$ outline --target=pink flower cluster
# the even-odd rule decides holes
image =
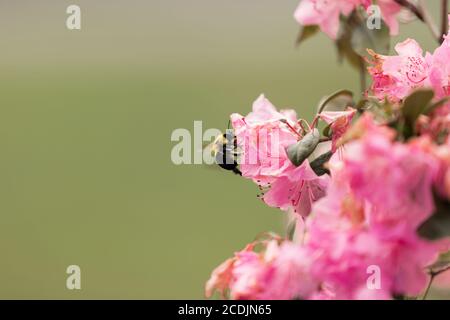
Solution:
[[[367,10],[373,1],[369,0],[302,0],[296,10],[294,16],[297,21],[302,25],[316,25],[320,26],[321,30],[325,33],[332,39],[336,39],[340,26],[340,15],[347,17],[359,6],[361,6]],[[375,2],[379,6],[381,13],[383,19],[388,26],[392,35],[398,34],[399,28],[398,21],[396,17],[402,9],[400,5],[393,0],[379,0]]]
[[[433,185],[440,184],[440,170],[449,168],[445,155],[439,161],[440,152],[429,149],[433,146],[425,142],[413,140],[406,144],[394,141],[395,134],[393,130],[375,123],[371,114],[365,114],[347,134],[359,137],[346,144],[343,157],[337,152],[330,162],[331,177],[326,195],[312,205],[311,214],[305,218],[304,230],[297,234],[295,242],[277,239],[265,242],[263,250],[254,250],[255,244],[251,244],[216,269],[206,286],[208,297],[216,289],[223,293],[228,292],[233,299],[389,299],[396,295],[418,296],[427,285],[426,267],[433,263],[442,249],[441,242],[434,243],[418,238],[417,228],[433,214],[434,206],[432,198]],[[379,286],[372,287],[367,282],[372,268],[380,269]]]
[[[295,236],[283,238],[276,236],[253,242],[215,269],[206,285],[206,295],[211,296],[215,290],[232,299],[391,299],[397,296],[419,296],[426,288],[429,281],[428,268],[436,262],[440,254],[450,250],[450,240],[442,237],[435,242],[421,237],[418,232],[437,212],[437,203],[450,201],[450,103],[444,103],[429,114],[421,114],[414,123],[414,137],[407,136],[389,126],[392,116],[366,111],[352,124],[356,111],[352,108],[339,112],[321,111],[310,124],[299,118],[293,110],[278,111],[263,95],[254,102],[252,112],[246,116],[232,114],[231,119],[238,145],[242,147],[241,169],[243,177],[253,180],[265,191],[262,198],[269,206],[296,213]],[[396,46],[397,56],[381,56],[374,53],[375,61],[369,71],[373,78],[372,92],[381,100],[389,99],[397,108],[401,109],[403,100],[417,88],[432,88],[437,100],[450,96],[450,36],[442,44],[433,54],[425,54],[415,40],[408,40]],[[298,10],[298,17],[304,24],[318,24],[332,36],[338,31],[334,25],[340,14],[347,15],[358,5],[367,5],[369,1],[345,0],[303,0]],[[316,171],[317,152],[320,148],[320,155],[333,154],[326,166],[328,173]],[[320,139],[315,136],[319,120],[329,127],[331,133]],[[392,2],[379,0],[387,6]],[[405,120],[400,115],[396,121]]]

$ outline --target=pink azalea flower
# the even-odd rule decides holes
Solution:
[[[285,211],[289,211],[291,209],[296,213],[305,218],[311,211],[311,207],[314,202],[325,196],[329,180],[330,179],[328,175],[319,176],[311,169],[308,159],[303,164],[298,167],[291,166],[291,168],[278,177],[272,184],[269,191],[264,196],[263,200],[268,206],[279,208]]]
[[[449,65],[450,57],[450,37],[447,35],[442,45],[438,48],[437,48],[433,54],[433,64],[430,70],[430,82],[435,91],[437,98],[441,98],[446,97],[450,95],[450,63]]]
[[[435,159],[438,169],[434,178],[434,183],[435,189],[440,196],[444,199],[450,200],[450,137],[447,137],[445,143],[439,145],[434,142],[432,138],[428,135],[423,135],[409,142],[416,147],[421,149]]]
[[[238,141],[238,145],[242,147],[243,151],[240,163],[240,169],[244,177],[250,178],[260,185],[270,188],[262,199],[270,206],[280,208],[287,211],[291,208],[299,214],[305,216],[309,214],[313,202],[324,196],[329,177],[325,175],[320,177],[312,170],[307,159],[300,167],[295,167],[289,159],[285,150],[289,146],[296,143],[301,138],[295,112],[291,110],[278,112],[275,108],[264,96],[260,96],[254,104],[252,112],[245,117],[234,113],[231,117],[233,126]],[[336,126],[336,133],[341,132],[346,124]],[[332,120],[337,123],[339,117],[333,114],[328,115],[337,119]],[[348,118],[351,112],[339,114]]]
[[[234,275],[236,280],[231,287],[231,297],[234,299],[269,300],[283,300],[307,297],[317,288],[317,284],[307,276],[307,271],[310,261],[300,246],[289,242],[285,242],[280,245],[273,241],[269,243],[262,259],[260,257],[257,263],[254,259],[254,256],[247,260],[240,260],[234,271]]]
[[[290,145],[297,142],[298,136],[293,130],[299,130],[295,110],[278,111],[262,94],[253,104],[253,111],[245,117],[238,114],[231,114],[231,120],[239,146],[242,150],[242,156],[240,160],[240,169],[244,177],[252,179],[259,184],[264,185],[273,181],[290,167],[291,163],[286,154],[285,148]]]
[[[416,123],[416,129],[420,136],[425,136],[430,137],[432,140],[440,143],[445,142],[445,139],[450,131],[450,104],[446,104],[448,105],[444,105],[433,112],[430,116],[421,115],[418,119]]]
[[[450,137],[448,137],[446,143],[437,147],[435,155],[436,155],[439,161],[439,170],[437,175],[436,184],[436,188],[441,196],[446,199],[450,201]]]
[[[323,231],[315,230],[321,228],[326,221],[318,221],[312,228],[307,246],[316,253],[318,258],[314,261],[312,275],[326,283],[331,287],[336,299],[391,299],[395,294],[400,294],[416,296],[423,292],[426,286],[428,278],[425,268],[438,257],[438,252],[435,246],[417,238],[412,234],[400,239],[385,239],[365,228],[358,228],[347,230],[329,230]],[[368,287],[368,280],[371,270],[379,271],[380,278],[379,287]]]
[[[347,17],[356,8],[361,5],[367,9],[373,2],[370,0],[302,0],[296,10],[294,16],[298,23],[302,25],[316,25],[320,26],[321,30],[328,35],[331,39],[335,40],[339,31],[340,23],[340,15]],[[391,35],[397,35],[399,31],[399,23],[396,16],[401,12],[402,7],[393,0],[379,0],[375,3],[380,7],[381,14],[383,19],[389,28]]]
[[[410,228],[394,228],[405,223],[407,216],[395,221],[391,220],[387,228],[402,230],[402,232],[392,235],[380,231],[378,226],[371,223],[371,217],[374,213],[372,204],[368,200],[359,198],[352,187],[347,172],[348,168],[346,162],[334,157],[330,164],[333,179],[326,196],[314,204],[312,214],[307,219],[307,234],[305,247],[315,258],[310,271],[313,278],[327,285],[334,294],[334,299],[391,299],[395,294],[418,295],[426,288],[427,280],[426,267],[435,261],[441,249],[437,243],[430,243],[418,238],[415,231]],[[367,286],[369,271],[373,267],[378,268],[381,277],[379,288],[371,288]]]
[[[210,298],[213,294],[216,289],[221,295],[223,299],[227,296],[225,294],[228,288],[232,278],[232,271],[235,263],[235,259],[231,258],[224,262],[215,269],[214,269],[210,278],[207,282],[205,286],[205,294],[206,298]]]
[[[430,87],[429,74],[432,63],[432,55],[428,53],[423,57],[423,50],[415,40],[409,39],[396,45],[395,49],[399,56],[383,56],[372,53],[375,59],[374,67],[369,68],[369,72],[373,78],[372,91],[381,101],[386,97],[392,101],[400,101],[412,92],[414,89],[426,86]]]
[[[262,252],[256,252],[252,250],[251,245],[241,252],[236,253],[230,268],[229,259],[220,267],[214,271],[212,276],[207,285],[207,293],[210,294],[215,289],[220,291],[229,290],[231,299],[240,300],[282,300],[308,297],[317,287],[317,283],[307,276],[307,270],[310,265],[310,259],[305,255],[301,246],[286,241],[280,244],[276,240],[272,240],[265,244]],[[227,275],[224,287],[222,281],[217,281],[223,274],[224,269]]]
[[[356,6],[360,4],[362,0],[302,0],[296,10],[294,16],[298,23],[302,25],[316,25],[320,26],[321,30],[325,33],[332,39],[336,39],[339,29],[340,23],[339,18],[341,14],[347,16],[354,10]]]
[[[371,52],[375,59],[373,66],[368,69],[373,78],[372,91],[381,101],[386,97],[391,101],[396,102],[400,101],[410,94],[414,89],[423,87],[432,88],[436,93],[435,99],[440,99],[450,96],[450,67],[448,62],[450,59],[450,37],[447,35],[442,45],[435,50],[433,54],[427,53],[424,54],[422,49],[418,43],[414,40],[410,39],[396,45],[397,56],[384,56]],[[440,108],[448,115],[450,108],[450,103]]]
[[[346,132],[349,127],[354,116],[356,112],[356,110],[352,108],[348,108],[347,110],[342,112],[338,111],[325,111],[320,114],[319,113],[319,117],[330,126],[332,134],[332,150],[333,154],[336,151],[338,143],[341,138]]]

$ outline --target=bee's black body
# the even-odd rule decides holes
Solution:
[[[216,138],[214,146],[215,156],[215,162],[222,168],[234,172],[235,174],[242,175],[241,171],[238,169],[237,156],[237,140],[235,135],[229,130]]]

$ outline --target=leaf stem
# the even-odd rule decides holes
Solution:
[[[423,298],[421,299],[426,300],[427,297],[431,287],[432,283],[436,276],[440,275],[440,274],[450,270],[450,265],[447,265],[437,270],[429,270],[430,279],[429,281],[423,297]]]
[[[433,281],[435,277],[435,275],[433,274],[431,274],[430,279],[429,281],[423,297],[422,300],[426,300],[426,299],[428,295]]]
[[[367,89],[366,76],[366,67],[364,59],[361,56],[360,58],[360,65],[359,69],[360,75],[360,83],[361,93],[363,97]]]
[[[448,265],[438,270],[434,271],[430,271],[430,275],[435,277],[436,276],[440,275],[440,274],[450,270],[450,265]]]
[[[419,0],[418,6],[414,5],[414,4],[407,0],[393,0],[398,4],[406,8],[412,12],[418,19],[426,24],[430,30],[434,38],[440,43],[442,38],[440,31],[438,27],[434,21],[427,8],[424,0]],[[443,2],[447,2],[447,0],[442,0]]]
[[[407,0],[395,0],[395,2],[411,11],[417,18],[423,22],[425,22],[425,20],[422,11],[417,7],[413,4]]]

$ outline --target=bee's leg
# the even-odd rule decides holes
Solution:
[[[237,167],[232,170],[232,171],[236,174],[240,176],[242,176],[242,173]]]

